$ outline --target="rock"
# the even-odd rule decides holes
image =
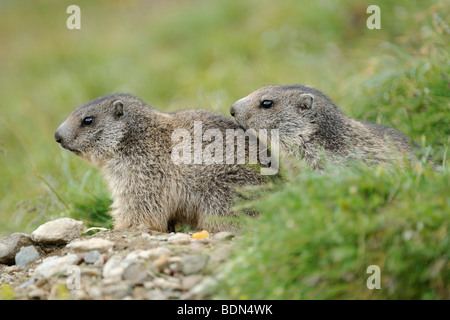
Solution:
[[[210,276],[205,276],[202,281],[196,285],[189,291],[180,297],[180,299],[184,300],[191,299],[205,299],[205,298],[218,283],[214,278]]]
[[[194,274],[202,272],[208,261],[209,257],[206,255],[188,255],[183,258],[182,263],[182,270],[185,275],[186,275]]]
[[[134,263],[127,267],[124,271],[122,277],[124,280],[129,281],[132,285],[142,284],[148,279],[147,274],[144,269],[143,265],[139,263]]]
[[[27,281],[23,282],[19,287],[18,285],[18,289],[24,289],[28,287],[36,282],[36,279],[32,277],[33,278],[31,278]]]
[[[60,218],[46,223],[38,227],[31,235],[31,239],[35,242],[42,244],[65,244],[76,238],[80,236],[83,226],[83,222],[79,221],[69,218]]]
[[[102,276],[102,272],[101,268],[89,266],[82,266],[81,269],[81,275],[93,278],[101,278]]]
[[[235,237],[235,234],[231,232],[223,231],[225,232],[220,232],[214,235],[214,239],[220,241],[230,240]]]
[[[222,246],[216,249],[211,257],[211,260],[215,262],[221,262],[225,261],[230,257],[231,251],[232,248],[228,245],[226,246]]]
[[[153,262],[153,264],[157,269],[161,271],[166,267],[168,266],[169,260],[169,256],[167,255],[163,255],[161,256]]]
[[[162,289],[163,290],[181,290],[180,280],[177,278],[157,278],[153,280],[153,285]]]
[[[78,256],[75,254],[69,254],[65,256],[52,256],[45,259],[42,262],[35,270],[34,276],[36,277],[49,278],[57,274],[64,274],[67,272],[67,268],[72,265],[76,265],[79,260]]]
[[[203,276],[201,275],[188,275],[190,276],[183,277],[181,281],[181,286],[182,290],[187,291],[188,291],[191,289],[200,282],[203,278]]]
[[[31,299],[37,299],[41,300],[46,299],[47,295],[48,297],[48,292],[40,288],[36,288],[28,292],[28,297]]]
[[[136,250],[131,252],[127,255],[126,259],[139,259],[146,260],[150,259],[153,260],[158,258],[164,255],[171,255],[172,251],[169,249],[165,247],[158,247],[153,249],[145,250]]]
[[[19,252],[15,255],[15,261],[16,265],[20,266],[24,266],[28,263],[37,259],[40,258],[40,255],[36,248],[32,245],[28,246],[26,246],[21,248]]]
[[[105,265],[104,264],[102,275],[104,279],[110,282],[117,282],[121,280],[122,279],[122,275],[125,269],[121,264],[122,260],[122,258],[118,256],[114,256],[110,258],[109,258]]]
[[[147,291],[146,296],[145,298],[149,300],[167,300],[168,298],[168,296],[163,292],[159,289],[155,289],[157,290],[151,290]]]
[[[21,247],[31,245],[32,243],[30,236],[24,233],[13,233],[12,235],[4,237],[5,238],[0,239],[0,264],[6,264],[10,265],[15,263],[15,256],[19,251]]]
[[[92,250],[90,251],[84,255],[84,261],[88,264],[95,264],[101,261],[102,257],[102,254],[97,250]]]
[[[99,238],[90,238],[92,239],[82,240],[75,240],[69,243],[66,247],[66,248],[71,249],[75,251],[81,252],[82,251],[90,251],[95,250],[101,252],[105,252],[114,246],[114,242],[105,239]]]
[[[111,296],[112,296],[117,299],[122,299],[128,295],[132,292],[132,288],[128,283],[122,282],[118,282],[120,283],[116,283],[105,286],[101,289],[101,291],[104,295]]]
[[[210,235],[208,231],[206,230],[202,230],[204,231],[194,233],[192,236],[193,239],[209,239],[210,237]]]
[[[227,260],[230,252],[236,243],[225,240],[233,236],[228,233],[211,234],[209,239],[192,239],[190,234],[179,233],[164,234],[154,233],[147,236],[139,232],[121,232],[113,231],[70,241],[65,247],[35,243],[28,236],[30,243],[23,247],[33,246],[38,253],[49,255],[48,259],[38,260],[23,267],[17,265],[0,265],[0,283],[9,283],[13,289],[17,289],[17,298],[22,299],[52,299],[56,298],[85,299],[205,299],[212,297],[211,287],[221,281],[220,274],[213,277],[215,270]],[[68,290],[68,280],[75,284],[78,278],[72,277],[77,274],[80,276],[80,289]],[[24,252],[32,248],[17,249],[18,260]]]
[[[167,240],[169,243],[180,244],[187,244],[191,242],[191,236],[187,234],[181,233],[176,233],[168,238]]]

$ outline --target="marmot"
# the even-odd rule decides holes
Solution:
[[[101,170],[112,194],[113,201],[111,215],[114,220],[114,228],[118,230],[147,228],[162,232],[173,231],[176,223],[184,223],[199,229],[204,229],[214,232],[233,228],[235,224],[229,217],[237,216],[230,209],[237,194],[235,187],[263,184],[267,179],[251,165],[235,163],[227,164],[173,163],[172,152],[178,141],[173,141],[173,132],[177,129],[195,135],[195,130],[202,134],[209,129],[222,133],[231,129],[240,129],[233,119],[207,111],[183,111],[172,113],[161,112],[147,105],[136,97],[124,93],[104,96],[85,104],[73,111],[54,133],[55,140],[64,148],[87,160]],[[209,139],[201,139],[200,148],[204,147]]]
[[[281,152],[292,154],[303,159],[315,169],[321,170],[321,159],[338,164],[345,164],[348,159],[360,159],[368,163],[400,163],[405,157],[411,157],[414,153],[413,147],[409,139],[402,133],[394,129],[384,126],[351,118],[345,115],[326,95],[311,87],[302,85],[288,85],[286,86],[269,86],[260,88],[247,96],[237,101],[231,106],[230,113],[241,126],[246,129],[252,128],[257,132],[261,129],[279,129],[279,143]]]

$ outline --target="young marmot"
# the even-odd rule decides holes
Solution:
[[[319,91],[310,87],[301,85],[291,85],[287,86],[269,86],[261,88],[234,103],[229,112],[241,126],[246,129],[252,128],[257,132],[261,129],[279,129],[280,150],[285,153],[292,154],[303,159],[315,169],[321,169],[321,159],[338,164],[342,164],[351,159],[360,159],[369,163],[392,163],[401,162],[404,158],[412,155],[414,151],[409,139],[403,134],[395,129],[372,123],[356,120],[345,115],[338,108],[329,98]]]
[[[148,228],[163,232],[172,231],[177,223],[184,223],[199,229],[204,229],[214,232],[231,228],[236,223],[225,218],[236,216],[231,210],[232,201],[237,197],[236,187],[263,184],[267,179],[252,167],[234,162],[204,164],[200,162],[189,163],[173,163],[172,152],[179,141],[174,141],[173,132],[178,129],[190,135],[203,134],[209,129],[224,134],[226,130],[241,129],[232,119],[206,111],[184,111],[173,113],[163,113],[148,106],[138,98],[122,94],[115,94],[98,98],[74,110],[55,132],[55,140],[64,148],[87,160],[101,170],[112,194],[113,201],[111,214],[114,220],[114,227],[119,230]],[[211,138],[200,140],[200,149],[189,141],[188,146],[201,151]],[[203,160],[196,155],[194,149],[194,158]],[[213,152],[221,152],[221,148],[217,148]]]

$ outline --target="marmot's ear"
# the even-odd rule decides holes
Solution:
[[[309,94],[301,94],[299,98],[299,103],[298,105],[302,110],[307,109],[311,109],[313,104],[314,99],[313,95]]]
[[[123,103],[119,100],[117,100],[113,102],[114,114],[116,118],[121,118],[119,117],[123,116],[124,112],[123,107]]]

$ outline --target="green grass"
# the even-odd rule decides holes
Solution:
[[[230,0],[182,2],[121,0],[117,2],[81,0],[82,30],[72,32],[65,27],[68,3],[52,1],[3,1],[0,5],[0,98],[0,236],[19,231],[30,232],[42,222],[62,216],[71,216],[83,220],[90,226],[111,227],[111,221],[106,211],[111,202],[101,175],[87,163],[59,147],[53,140],[53,132],[74,108],[101,95],[114,92],[125,92],[137,95],[149,104],[166,111],[200,108],[228,114],[232,102],[267,84],[308,84],[324,92],[350,116],[398,128],[421,145],[441,169],[433,173],[427,166],[391,171],[356,167],[323,176],[310,172],[300,175],[292,171],[286,171],[287,182],[278,185],[260,202],[246,202],[243,207],[258,207],[263,213],[256,224],[227,268],[232,271],[219,296],[238,298],[447,298],[448,284],[448,174],[450,65],[448,40],[449,6],[447,1],[364,1]],[[376,264],[381,267],[382,291],[370,291],[365,286],[367,264]],[[381,30],[368,30],[366,8],[373,3],[381,7]]]
[[[248,221],[249,231],[239,244],[240,248],[222,270],[223,282],[217,296],[237,299],[449,299],[450,263],[448,259],[448,249],[450,245],[449,224],[449,205],[450,170],[432,171],[426,163],[407,170],[358,167],[343,169],[324,175],[304,170],[303,174],[276,188],[265,199],[254,204],[255,208],[261,212],[261,217],[257,220]],[[378,265],[381,271],[381,290],[369,290],[365,284],[370,275],[365,272],[370,265]]]

